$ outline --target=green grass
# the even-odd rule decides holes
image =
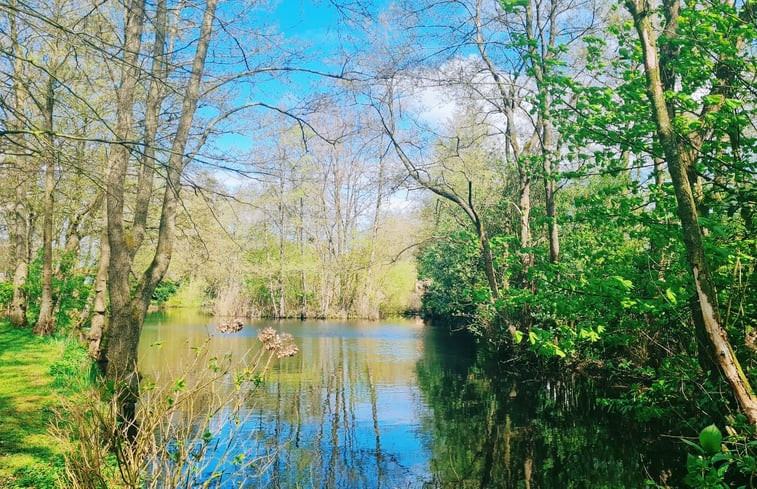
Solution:
[[[63,338],[41,338],[34,335],[28,330],[20,330],[9,327],[7,321],[0,321],[0,489],[30,488],[45,489],[57,487],[56,480],[64,468],[61,443],[48,432],[60,395],[65,395],[75,389],[86,365],[86,352],[73,341]]]

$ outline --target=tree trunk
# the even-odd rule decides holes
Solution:
[[[519,183],[519,203],[518,207],[520,222],[520,234],[521,262],[524,285],[526,281],[526,274],[529,268],[533,265],[534,255],[530,250],[531,244],[531,230],[530,225],[531,203],[531,182],[528,170],[525,168],[526,162],[521,160],[518,165]]]
[[[627,0],[626,5],[633,18],[641,43],[647,80],[647,90],[657,128],[657,135],[663,149],[669,172],[674,187],[688,261],[692,273],[699,308],[692,312],[698,316],[694,323],[702,325],[709,344],[722,374],[731,387],[733,394],[750,423],[757,426],[757,398],[736,357],[722,326],[718,309],[716,291],[703,248],[703,234],[698,222],[698,214],[693,189],[687,171],[694,164],[694,154],[685,141],[679,140],[672,126],[661,80],[657,43],[647,4],[641,0]]]
[[[29,222],[29,216],[26,206],[26,182],[20,181],[16,188],[16,202],[13,210],[12,229],[13,257],[15,263],[13,277],[13,296],[10,308],[9,321],[12,327],[22,328],[28,325],[26,314],[27,306],[27,296],[25,286],[28,275],[29,242],[28,238]]]
[[[372,295],[375,290],[373,282],[374,278],[374,271],[376,259],[376,250],[380,224],[383,199],[384,184],[385,162],[384,154],[379,157],[379,165],[377,177],[376,199],[375,203],[372,227],[369,257],[363,291],[361,295],[363,304],[362,308],[361,315],[373,319],[378,319],[380,315],[380,311],[377,303],[375,310],[371,310],[373,305],[371,299]]]
[[[17,163],[18,167],[17,172],[19,176],[15,189],[15,203],[13,210],[9,235],[11,243],[14,263],[13,270],[13,295],[9,313],[9,321],[12,326],[20,328],[29,326],[26,315],[27,309],[27,295],[24,287],[28,277],[28,269],[30,250],[30,218],[27,204],[27,188],[26,177],[23,173],[21,157],[17,157]],[[15,119],[7,123],[19,131],[23,128],[23,123],[19,118],[23,115],[26,96],[23,81],[23,55],[20,51],[18,35],[18,25],[16,17],[17,0],[11,0],[9,16],[11,51],[14,56],[13,67],[13,83],[12,87]],[[15,144],[14,151],[20,154],[25,150],[23,136],[19,135],[12,140]]]
[[[559,262],[560,256],[559,231],[556,209],[555,197],[556,191],[556,183],[554,179],[554,172],[551,154],[544,154],[544,166],[545,208],[547,220],[550,264]]]
[[[89,343],[88,350],[90,356],[99,362],[104,364],[105,360],[101,346],[102,339],[106,336],[107,330],[106,316],[107,312],[107,285],[108,267],[110,259],[110,248],[108,240],[107,227],[107,211],[106,206],[103,206],[103,218],[102,229],[100,239],[100,256],[98,262],[98,269],[95,279],[94,288],[95,292],[90,329],[87,338]]]
[[[131,285],[129,279],[131,272],[130,247],[128,242],[124,225],[124,201],[126,180],[130,157],[130,147],[125,143],[113,146],[111,153],[110,169],[107,181],[107,230],[110,251],[108,273],[108,290],[111,304],[109,336],[106,341],[105,366],[106,376],[111,380],[128,379],[130,389],[136,389],[136,357],[125,353],[133,350],[125,344],[135,338],[134,329],[141,327],[140,318],[134,316],[129,307],[131,292]],[[115,135],[118,140],[126,142],[132,140],[136,85],[139,77],[139,66],[138,59],[141,48],[141,39],[145,21],[145,0],[131,0],[127,5],[121,76],[117,92],[116,122]]]
[[[150,201],[152,196],[155,167],[157,163],[155,145],[160,111],[164,98],[164,86],[167,76],[165,53],[167,17],[166,0],[158,0],[156,4],[155,22],[153,22],[155,29],[155,38],[151,57],[152,63],[149,87],[146,100],[144,130],[144,150],[141,160],[141,167],[138,178],[132,235],[133,244],[130,252],[132,261],[144,239]]]
[[[300,259],[300,270],[301,292],[302,294],[300,308],[300,319],[305,319],[307,315],[307,310],[308,306],[307,295],[306,267],[305,250],[304,221],[304,201],[302,197],[300,197],[299,202],[299,223],[298,221],[299,231]]]
[[[265,261],[268,278],[268,292],[274,319],[279,319],[280,317],[278,310],[278,302],[276,299],[276,288],[274,285],[274,276],[273,272],[274,268],[271,259],[271,253],[269,239],[268,226],[264,221],[263,226],[265,254]]]
[[[53,271],[52,241],[53,225],[54,198],[53,194],[55,182],[55,153],[53,133],[54,83],[54,79],[51,74],[48,81],[44,113],[47,134],[44,136],[45,146],[43,153],[46,158],[45,185],[44,213],[43,224],[43,252],[42,256],[41,299],[40,311],[37,322],[34,328],[34,333],[40,335],[51,335],[55,328],[53,312],[53,289],[52,285]]]
[[[540,109],[540,116],[542,126],[541,149],[544,173],[545,207],[547,220],[550,263],[558,263],[560,250],[559,241],[559,230],[556,209],[555,196],[557,189],[557,184],[555,176],[555,155],[558,151],[554,136],[551,111],[551,98],[545,78],[556,40],[557,9],[553,7],[549,10],[547,30],[539,27],[542,51],[539,57],[534,56],[534,61],[538,66],[536,79],[539,93],[543,105]],[[544,37],[546,31],[548,38],[545,43]],[[536,54],[532,46],[532,55]]]
[[[279,300],[279,317],[285,317],[286,311],[285,297],[284,268],[284,257],[285,237],[284,233],[285,219],[284,192],[285,192],[284,169],[285,160],[282,161],[279,185],[278,219],[279,235],[279,267],[277,280]]]
[[[133,294],[128,279],[132,264],[129,245],[124,230],[124,185],[128,163],[128,148],[123,148],[111,171],[109,179],[108,218],[108,231],[110,247],[109,284],[111,311],[109,328],[110,334],[106,347],[107,368],[106,373],[109,378],[116,379],[126,376],[130,388],[136,383],[137,352],[140,333],[152,294],[167,270],[170,262],[175,234],[175,224],[182,174],[186,163],[185,158],[186,145],[199,98],[199,89],[211,36],[217,0],[207,0],[190,76],[182,102],[181,114],[177,125],[167,166],[166,184],[158,230],[158,239],[153,259],[139,281]],[[138,53],[144,16],[144,0],[135,0],[134,9],[129,12],[136,24],[132,32],[127,21],[126,53],[130,52],[129,43]],[[133,99],[134,91],[132,86],[128,95],[129,107],[119,107],[119,115],[122,111],[130,124],[124,127],[130,129],[133,116]],[[133,387],[128,393],[126,403],[136,402],[135,391]],[[127,63],[122,74],[127,76],[134,65]],[[125,406],[125,415],[129,414],[132,407]],[[119,96],[119,103],[125,102]]]
[[[199,97],[199,89],[211,36],[217,0],[207,0],[190,75],[183,98],[181,112],[175,132],[166,171],[166,182],[158,230],[158,239],[152,261],[141,277],[133,293],[129,279],[133,263],[133,241],[125,231],[124,202],[125,186],[130,155],[129,147],[121,143],[113,149],[113,159],[108,178],[107,225],[110,254],[108,281],[110,304],[109,333],[105,347],[105,372],[108,379],[116,381],[121,388],[119,392],[119,415],[126,428],[129,439],[134,439],[138,428],[135,416],[135,409],[139,394],[139,378],[137,370],[137,356],[140,334],[152,294],[167,270],[171,257],[175,232],[175,222],[187,141]],[[122,73],[118,94],[116,134],[123,141],[129,141],[132,131],[135,91],[142,32],[145,22],[145,0],[133,0],[127,10]]]

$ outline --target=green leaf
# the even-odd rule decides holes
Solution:
[[[699,435],[700,446],[709,454],[714,454],[721,451],[722,435],[719,429],[713,424],[711,424],[702,430]]]
[[[633,288],[633,284],[632,281],[628,280],[621,276],[616,275],[612,277],[614,279],[627,291]]]
[[[514,332],[513,339],[515,343],[516,344],[520,344],[523,338],[523,333],[517,330]]]
[[[667,288],[665,291],[665,295],[670,302],[671,304],[676,305],[677,303],[677,299],[676,294],[670,289],[672,288]]]
[[[716,105],[720,103],[723,99],[723,95],[708,95],[703,97],[703,101],[705,105]]]
[[[506,13],[514,13],[519,7],[523,7],[527,6],[529,0],[500,0],[500,4]]]
[[[732,111],[742,106],[743,102],[739,100],[735,99],[727,98],[724,103],[724,107],[726,110],[730,110]]]
[[[181,379],[178,379],[175,383],[173,390],[175,392],[179,392],[185,389],[186,388],[186,384],[185,380]]]

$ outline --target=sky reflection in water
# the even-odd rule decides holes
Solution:
[[[639,454],[642,439],[597,410],[590,387],[563,382],[545,384],[513,379],[504,374],[492,380],[476,367],[471,341],[459,336],[451,336],[447,328],[427,326],[418,321],[402,319],[378,322],[356,321],[264,321],[246,325],[242,332],[226,336],[216,332],[213,319],[191,311],[170,311],[149,315],[140,344],[141,372],[150,375],[175,369],[191,350],[211,336],[210,351],[240,358],[251,348],[257,348],[257,331],[268,326],[293,335],[301,353],[276,365],[259,394],[255,396],[234,439],[235,450],[250,457],[263,456],[271,464],[259,467],[263,474],[239,473],[236,480],[246,487],[307,488],[624,487],[643,487],[644,471],[663,471],[664,462],[657,456]],[[159,355],[150,345],[160,342]],[[234,487],[231,479],[220,487]]]

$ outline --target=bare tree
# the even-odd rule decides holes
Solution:
[[[14,184],[13,204],[10,205],[9,234],[11,244],[13,263],[13,297],[11,303],[9,319],[11,324],[16,327],[26,327],[27,296],[24,286],[27,280],[30,255],[30,219],[27,201],[28,187],[28,177],[22,169],[28,164],[26,159],[29,153],[23,134],[25,116],[24,115],[27,96],[24,86],[25,66],[23,62],[24,56],[21,51],[18,14],[16,10],[17,0],[12,0],[8,12],[10,28],[10,55],[12,59],[12,84],[11,88],[13,105],[10,111],[11,118],[8,123],[10,131],[17,133],[10,138],[8,152],[15,157],[9,170],[16,178],[10,179]]]

